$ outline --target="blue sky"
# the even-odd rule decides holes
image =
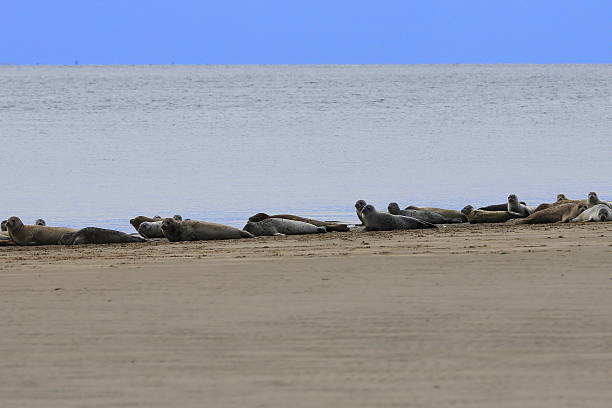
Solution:
[[[27,64],[100,64],[148,64],[326,63],[612,63],[612,0],[490,0],[320,1],[262,0],[258,1],[128,0],[0,0],[0,63]]]

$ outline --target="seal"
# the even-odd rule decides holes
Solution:
[[[422,210],[434,212],[439,214],[448,218],[458,218],[462,220],[462,222],[467,222],[468,220],[466,216],[462,212],[454,210],[446,209],[431,207],[425,207],[409,206],[404,209],[407,210]]]
[[[299,235],[319,233],[325,233],[327,231],[325,226],[316,226],[312,224],[304,222],[281,218],[269,218],[256,222],[249,221],[242,230],[247,231],[255,236],[293,235]]]
[[[520,203],[517,196],[514,194],[509,194],[507,201],[507,212],[518,217],[524,218],[530,215],[534,212],[534,209]]]
[[[146,238],[165,238],[161,228],[163,221],[158,221],[148,222],[144,221],[146,222],[142,222],[138,228],[138,233],[142,236]]]
[[[349,231],[349,227],[345,224],[341,224],[333,222],[323,221],[316,220],[288,214],[268,215],[264,213],[258,213],[248,219],[251,222],[258,222],[270,218],[277,218],[286,219],[308,223],[317,226],[321,227],[325,227],[328,232],[332,231],[343,232]]]
[[[24,225],[19,217],[12,216],[7,221],[7,228],[11,239],[18,245],[26,246],[27,245],[56,245],[65,233],[72,232],[76,232],[76,230],[71,228],[55,227]]]
[[[597,204],[585,210],[580,214],[576,217],[568,221],[571,222],[586,222],[590,221],[593,222],[597,222],[612,221],[612,209],[608,206],[604,204]]]
[[[557,205],[535,212],[527,217],[517,220],[515,224],[541,224],[561,222],[567,222],[581,214],[585,210],[587,209],[587,205],[575,203],[564,203]]]
[[[471,224],[480,223],[503,223],[511,219],[521,217],[515,214],[510,213],[507,211],[491,211],[475,209],[472,205],[467,205],[462,209],[462,213],[466,216],[468,220]]]
[[[566,201],[568,200],[566,196],[564,195],[566,194],[557,194],[556,199],[557,203],[559,201]]]
[[[412,217],[377,212],[374,206],[368,203],[362,210],[362,214],[367,231],[385,231],[396,230],[419,229],[439,228],[435,225]]]
[[[176,215],[173,216],[173,219],[177,221],[183,221],[183,219],[181,215],[176,214]]]
[[[461,223],[463,222],[461,218],[451,218],[445,217],[440,214],[434,212],[423,210],[401,210],[397,203],[393,202],[388,204],[388,212],[393,215],[399,215],[411,217],[423,221],[428,222],[432,224],[446,224]]]
[[[139,227],[142,222],[151,222],[162,221],[162,218],[158,216],[153,217],[153,218],[141,215],[134,218],[130,219],[130,223],[136,230],[137,232]]]
[[[599,199],[597,193],[593,192],[589,192],[587,200],[588,207],[592,207],[598,204],[603,204],[611,208],[612,208],[612,204],[611,203],[607,201],[603,201]]]
[[[177,221],[173,219],[166,219],[162,222],[161,227],[165,237],[171,242],[209,240],[237,239],[244,238],[254,238],[251,233],[233,227],[215,223],[192,220]]]
[[[65,233],[59,241],[59,244],[64,245],[100,244],[127,243],[146,242],[146,239],[140,237],[131,235],[118,231],[93,227],[87,227],[74,232]]]
[[[7,231],[7,225],[6,227],[7,221],[8,220],[3,220],[0,225],[0,231]]]
[[[508,209],[508,202],[501,204],[495,204],[477,208],[480,210],[491,211],[507,211]],[[521,201],[520,204],[525,205],[526,205],[526,203]]]
[[[363,208],[368,204],[363,200],[358,200],[355,204],[356,213],[358,217],[362,224],[364,224],[364,220],[361,211],[362,213]]]
[[[35,225],[42,226],[46,226],[46,223],[44,219],[37,219],[34,224]]]

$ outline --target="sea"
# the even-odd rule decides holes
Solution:
[[[128,220],[137,215],[181,216],[242,227],[254,212],[287,213],[320,219],[357,223],[353,203],[362,198],[382,212],[390,203],[459,209],[468,204],[476,206],[503,203],[511,192],[530,205],[553,201],[559,192],[571,198],[585,198],[589,191],[596,191],[602,199],[612,200],[612,65],[499,65],[226,65],[0,66],[0,172],[1,176],[0,217],[19,216],[26,224],[43,217],[49,225],[77,227],[96,226],[133,232]]]

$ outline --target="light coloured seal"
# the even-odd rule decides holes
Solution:
[[[461,218],[449,218],[437,213],[429,211],[423,210],[401,210],[398,204],[394,202],[388,204],[388,212],[393,215],[399,215],[406,216],[418,219],[422,221],[428,222],[432,224],[446,224],[461,223],[463,222]]]
[[[163,219],[159,216],[151,217],[143,216],[142,215],[134,218],[129,221],[132,226],[133,226],[137,232],[139,227],[142,222],[150,222],[163,221]]]
[[[156,221],[152,222],[141,222],[138,228],[138,233],[142,236],[146,238],[165,238],[162,229],[162,225],[163,221]]]
[[[462,222],[468,222],[467,218],[462,212],[454,210],[448,209],[439,208],[431,207],[427,207],[409,206],[404,209],[407,210],[422,210],[434,212],[444,216],[448,218],[458,218],[462,220]]]
[[[261,221],[255,222],[250,221],[244,226],[243,230],[249,232],[255,236],[293,235],[299,235],[319,233],[324,233],[327,231],[325,226],[316,226],[312,224],[298,221],[280,218],[268,218]]]
[[[176,216],[175,214],[172,218],[177,221],[183,221],[183,219],[181,215],[176,214]]]
[[[233,227],[215,223],[192,220],[177,221],[171,218],[163,220],[161,228],[164,234],[167,239],[172,242],[187,241],[212,240],[236,239],[245,238],[254,238],[251,233]]]
[[[258,222],[268,218],[279,218],[286,219],[308,223],[317,226],[321,227],[325,227],[328,232],[332,231],[343,232],[349,231],[349,227],[345,224],[341,224],[333,222],[315,220],[294,215],[286,214],[270,215],[263,213],[259,213],[249,218],[249,222]]]
[[[597,222],[612,221],[612,209],[608,206],[604,204],[597,204],[585,210],[580,214],[576,217],[570,220],[570,222],[586,222],[590,221],[593,222]]]
[[[0,231],[7,231],[7,227],[6,225],[8,220],[3,220],[0,225]]]
[[[69,232],[76,232],[76,229],[59,227],[36,226],[23,224],[19,217],[10,217],[7,221],[7,228],[11,239],[18,245],[57,245],[63,235]]]
[[[575,203],[563,203],[535,212],[528,217],[517,220],[515,224],[541,224],[561,222],[567,222],[581,214],[585,210],[587,209],[587,205]]]
[[[367,231],[387,231],[396,230],[419,229],[425,229],[438,228],[434,224],[416,219],[416,218],[377,212],[374,206],[368,203],[362,210],[362,215],[364,219],[365,226]]]
[[[358,200],[355,204],[356,213],[358,217],[362,224],[364,224],[364,220],[362,214],[362,212],[363,208],[368,204],[363,200]]]
[[[40,218],[35,221],[34,225],[41,226],[46,226],[46,223],[44,219],[40,219]]]
[[[507,201],[507,212],[518,217],[522,217],[523,218],[528,216],[532,214],[535,209],[520,203],[517,196],[514,194],[509,194]]]
[[[471,205],[463,207],[462,212],[467,218],[469,222],[473,224],[478,223],[503,223],[509,220],[520,217],[507,211],[491,211],[474,209]]]
[[[125,243],[131,243],[146,242],[146,239],[140,237],[131,235],[118,231],[93,227],[88,227],[74,232],[70,232],[63,235],[59,242],[62,245],[102,244]]]

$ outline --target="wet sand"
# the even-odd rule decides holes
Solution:
[[[191,243],[156,243],[74,247],[0,247],[0,405],[8,407],[399,407],[609,407],[612,396],[612,223],[529,226],[487,225],[449,227],[442,230],[371,233],[331,233],[325,235]]]

